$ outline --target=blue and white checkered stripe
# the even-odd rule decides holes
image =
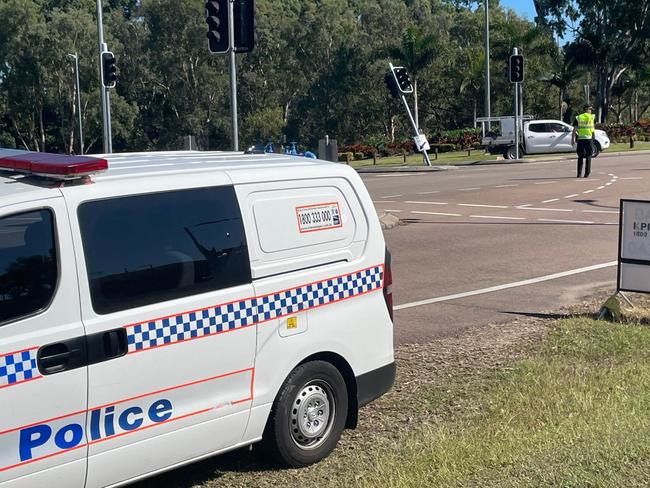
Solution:
[[[0,388],[2,388],[37,378],[41,376],[38,370],[36,357],[37,353],[37,348],[33,349],[9,354],[0,357]]]
[[[333,278],[272,294],[208,308],[202,310],[184,313],[179,315],[135,324],[126,327],[129,352],[135,352],[242,328],[290,314],[332,303],[376,290],[382,287],[383,279],[383,269],[381,265],[339,277]]]
[[[129,352],[143,350],[206,336],[253,325],[255,320],[255,300],[251,298],[237,302],[217,306],[169,317],[141,323],[127,327],[127,337]]]

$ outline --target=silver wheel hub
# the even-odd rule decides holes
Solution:
[[[311,384],[304,386],[294,398],[291,413],[290,425],[292,437],[295,443],[303,448],[314,448],[321,444],[329,433],[334,415],[334,405],[331,399],[332,395],[327,384]]]

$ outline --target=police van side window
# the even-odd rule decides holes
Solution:
[[[0,218],[0,324],[33,314],[46,308],[51,301],[55,292],[57,281],[57,260],[52,211],[46,209],[16,214]]]
[[[99,315],[239,285],[251,282],[250,264],[241,214],[233,187],[215,187],[165,192],[108,199],[83,203],[78,212],[93,307]]]

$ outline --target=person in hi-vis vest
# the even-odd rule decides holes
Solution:
[[[593,109],[591,105],[584,106],[584,112],[576,117],[574,128],[572,135],[572,144],[575,144],[576,136],[578,141],[576,150],[578,158],[577,161],[577,177],[580,179],[584,161],[585,165],[584,178],[588,177],[591,171],[591,159],[593,151],[593,144],[595,120],[595,115],[591,114]]]

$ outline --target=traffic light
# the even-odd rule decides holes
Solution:
[[[392,72],[388,72],[384,77],[384,81],[392,97],[397,98],[399,97],[399,93],[398,89],[397,84],[393,75]]]
[[[408,73],[405,67],[392,67],[392,72],[398,88],[401,93],[406,94],[413,93],[413,87]]]
[[[230,51],[228,12],[229,0],[210,0],[205,2],[206,14],[206,21],[208,25],[208,31],[207,35],[209,43],[209,50],[213,53],[226,53]]]
[[[102,83],[105,88],[113,88],[116,86],[117,76],[117,71],[115,63],[115,57],[113,53],[109,51],[105,51],[101,53],[102,69]]]
[[[235,46],[235,52],[249,52],[253,50],[255,39],[254,17],[255,13],[255,4],[254,0],[235,0],[234,5]]]
[[[522,55],[511,55],[509,59],[509,81],[512,83],[520,83],[524,81],[524,59]]]

